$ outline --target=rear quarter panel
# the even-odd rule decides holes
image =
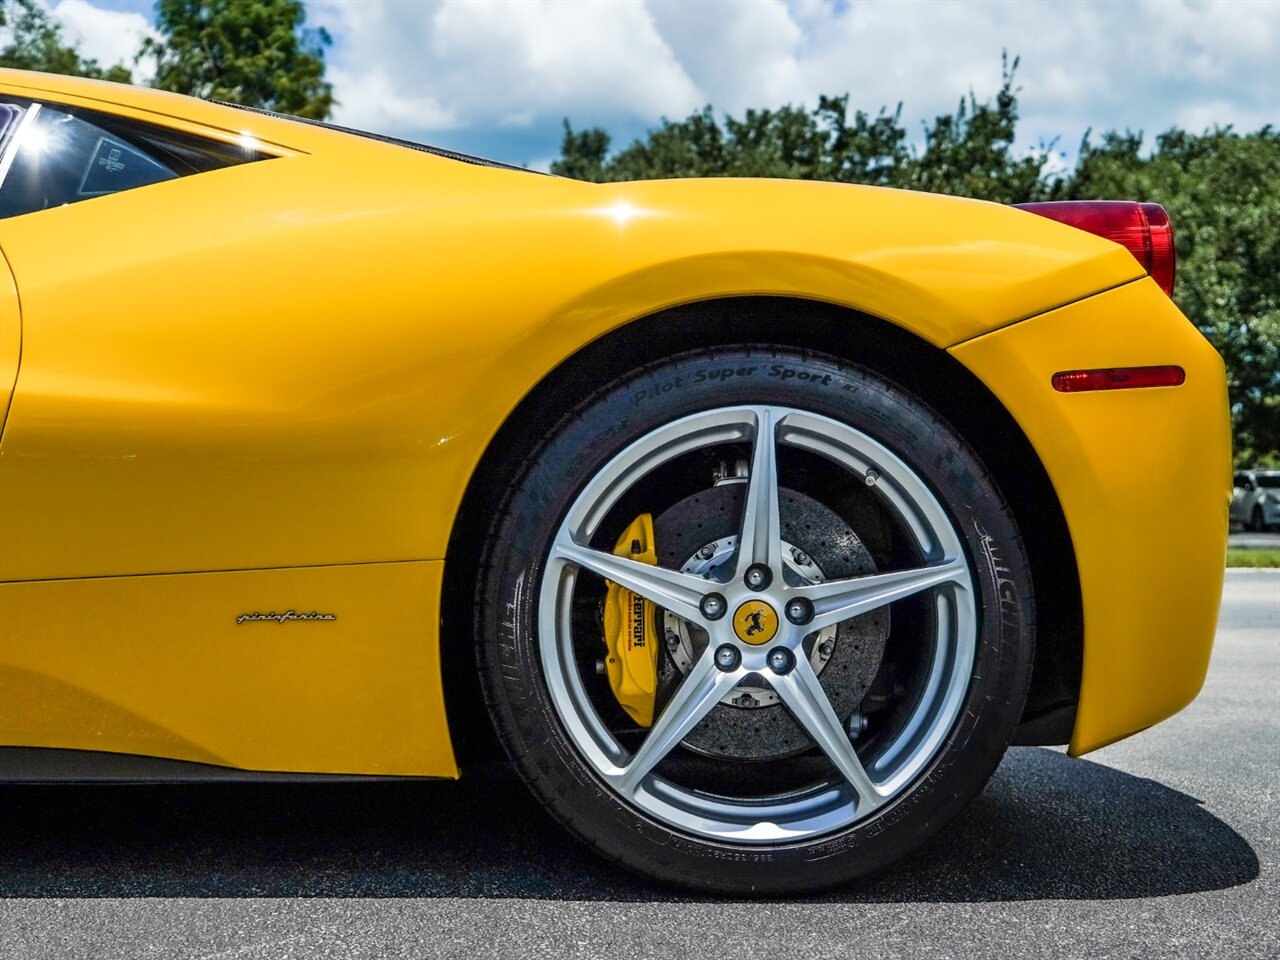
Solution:
[[[1148,727],[1187,705],[1199,691],[1208,667],[1223,582],[1231,484],[1230,430],[1223,361],[1152,280],[1145,279],[959,345],[950,351],[986,383],[1014,416],[1040,456],[1062,504],[1078,565],[1084,616],[1083,677],[1071,751],[1079,755]],[[1068,394],[1051,389],[1051,375],[1065,370],[1165,364],[1182,365],[1187,376],[1184,386]]]

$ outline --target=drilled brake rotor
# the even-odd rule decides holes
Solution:
[[[704,755],[740,760],[771,760],[798,754],[812,747],[812,741],[763,681],[737,687],[725,702],[718,704],[685,739],[682,745]],[[654,529],[660,565],[670,568],[696,570],[714,576],[715,565],[732,556],[747,485],[730,481],[689,496],[654,518]],[[877,568],[862,541],[837,514],[804,493],[779,488],[779,512],[788,561],[787,582],[839,579],[874,572]],[[822,686],[843,723],[857,710],[880,666],[889,626],[888,607],[884,607],[845,623],[810,640],[807,648]],[[657,628],[664,639],[664,654],[659,663],[659,709],[707,641],[704,633],[671,615],[659,611]]]

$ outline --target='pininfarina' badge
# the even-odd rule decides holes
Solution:
[[[321,613],[316,611],[306,612],[299,612],[292,609],[282,613],[272,611],[267,613],[257,612],[240,614],[235,620],[238,625],[253,621],[271,621],[280,624],[293,621],[336,621],[336,615],[331,613]]]

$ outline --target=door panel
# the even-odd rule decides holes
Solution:
[[[359,291],[340,282],[348,255],[333,238],[332,218],[310,209],[335,175],[305,156],[270,159],[188,176],[1,219],[0,236],[12,273],[0,266],[0,371],[14,396],[0,447],[0,746],[49,747],[141,754],[258,770],[451,776],[456,774],[444,714],[437,639],[442,562],[423,560],[422,520],[412,508],[425,495],[406,467],[406,451],[438,448],[423,435],[430,386],[401,338],[370,335]],[[14,385],[17,351],[17,287],[22,299],[22,370]],[[401,318],[400,334],[422,339],[416,316]],[[325,616],[272,619],[289,611]]]
[[[4,244],[23,296],[23,367],[3,445],[7,494],[0,506],[6,548],[0,552],[0,581],[171,573],[425,558],[422,516],[404,507],[422,501],[420,475],[406,469],[406,451],[432,450],[439,437],[422,435],[431,409],[429,380],[412,363],[420,354],[392,335],[371,336],[355,291],[341,284],[342,248],[303,215],[262,215],[262,193],[269,191],[279,208],[303,210],[319,188],[306,173],[311,158],[287,158],[197,175],[3,221]],[[420,338],[420,327],[404,323],[403,335]],[[292,177],[274,172],[290,164]]]

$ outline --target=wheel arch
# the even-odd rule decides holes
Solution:
[[[1030,691],[1014,743],[1061,744],[1070,740],[1080,687],[1083,646],[1082,603],[1076,561],[1062,508],[1048,475],[1020,426],[982,382],[949,354],[896,324],[843,306],[793,297],[747,296],[705,300],[657,311],[614,329],[581,348],[546,374],[512,411],[487,446],[469,482],[455,518],[447,550],[441,609],[441,652],[448,722],[460,764],[498,755],[475,670],[473,633],[476,577],[490,527],[520,459],[581,399],[639,365],[681,352],[742,343],[762,343],[826,353],[866,367],[906,388],[943,415],[972,444],[1013,510],[1030,559],[1036,599],[1036,653]],[[803,323],[796,323],[796,310],[803,304]]]

